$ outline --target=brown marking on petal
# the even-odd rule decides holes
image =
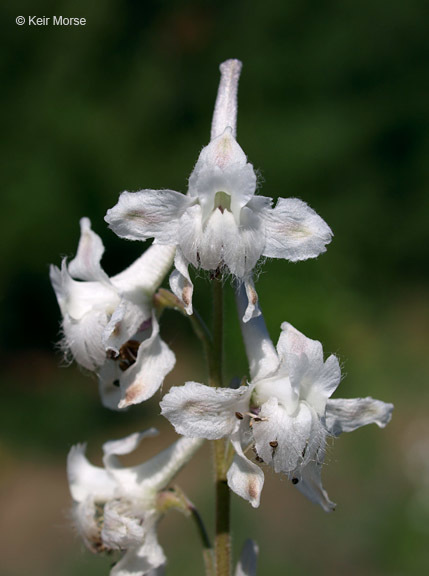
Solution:
[[[244,417],[242,413],[238,412],[235,412],[235,415],[237,419],[242,420],[243,420]]]
[[[142,221],[146,224],[155,223],[159,223],[160,220],[159,215],[157,215],[155,211],[151,213],[143,210],[139,210],[130,210],[125,213],[124,216],[125,219]]]
[[[256,292],[252,286],[250,285],[247,287],[248,291],[248,298],[250,303],[255,307],[258,301],[258,296]]]
[[[145,387],[141,383],[137,385],[133,385],[127,389],[125,396],[125,402],[128,404],[133,404],[137,398],[141,395],[142,389]]]
[[[186,307],[190,305],[191,301],[192,290],[191,286],[187,285],[183,288],[182,295],[182,299]]]
[[[249,497],[253,500],[257,499],[257,498],[259,494],[259,489],[258,483],[255,477],[253,476],[252,476],[248,483],[248,491]]]
[[[269,444],[272,448],[277,448],[278,444],[278,442],[276,441],[270,441]]]

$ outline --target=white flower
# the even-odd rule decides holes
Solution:
[[[229,437],[237,453],[228,472],[228,482],[231,489],[257,507],[263,484],[263,472],[245,456],[245,450],[254,449],[257,459],[271,465],[275,471],[285,473],[302,493],[328,511],[335,507],[322,487],[321,474],[327,437],[351,431],[373,422],[382,428],[390,421],[393,405],[369,398],[349,399],[329,399],[342,378],[337,358],[332,355],[324,362],[321,344],[306,337],[286,322],[281,325],[282,331],[276,349],[272,345],[262,315],[242,326],[250,368],[251,384],[237,389],[215,389],[193,382],[171,389],[161,402],[162,414],[168,418],[179,434],[210,439]],[[239,298],[240,317],[246,305],[242,292]]]
[[[161,568],[166,562],[165,555],[157,540],[156,527],[162,514],[157,507],[157,498],[159,491],[165,488],[171,480],[202,444],[202,440],[182,438],[154,457],[141,465],[133,467],[123,467],[116,456],[127,454],[136,448],[142,439],[158,434],[154,428],[142,433],[136,433],[120,440],[107,442],[103,447],[103,468],[94,466],[85,457],[85,445],[73,446],[68,455],[67,470],[71,494],[73,499],[73,518],[77,528],[88,548],[94,552],[117,550],[126,552],[110,572],[111,576],[131,576],[151,574],[161,574]]]
[[[110,408],[123,408],[150,398],[155,393],[175,364],[175,355],[159,337],[159,326],[152,307],[152,297],[172,264],[175,248],[170,246],[152,246],[126,270],[110,278],[101,267],[100,262],[104,249],[101,238],[92,231],[89,219],[85,218],[80,220],[81,236],[76,257],[68,264],[63,260],[61,270],[51,265],[50,276],[62,314],[63,345],[80,365],[87,369],[98,373],[103,404]]]
[[[240,281],[244,282],[248,298],[244,321],[258,315],[257,298],[251,277],[252,271],[261,256],[297,261],[315,257],[326,250],[325,245],[331,241],[332,232],[325,222],[304,202],[296,198],[279,200],[275,208],[271,207],[273,199],[255,195],[257,180],[254,169],[236,140],[237,93],[241,64],[238,60],[229,60],[220,65],[221,79],[212,123],[211,142],[201,152],[196,165],[189,179],[189,187],[187,195],[171,190],[143,190],[135,193],[123,192],[116,206],[107,212],[106,220],[119,236],[133,240],[144,240],[154,237],[157,244],[169,244],[177,246],[174,271],[169,280],[173,291],[185,304],[187,312],[191,315],[193,286],[188,271],[189,264],[207,270],[225,268]]]

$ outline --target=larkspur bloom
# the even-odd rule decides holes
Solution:
[[[73,499],[73,509],[72,513],[75,525],[86,545],[92,552],[115,551],[124,552],[123,556],[110,572],[111,576],[138,576],[161,574],[166,558],[157,538],[157,524],[163,513],[158,500],[160,493],[200,447],[203,441],[196,439],[182,438],[154,457],[140,465],[133,467],[123,467],[116,456],[127,454],[134,450],[143,438],[151,437],[158,433],[154,428],[142,433],[136,433],[122,439],[108,442],[103,445],[103,459],[104,467],[98,467],[91,464],[85,456],[85,445],[77,445],[72,448],[68,456],[67,470],[71,494]]]
[[[322,487],[321,476],[327,437],[351,431],[373,422],[382,428],[390,421],[393,405],[369,398],[347,399],[330,399],[340,382],[341,374],[338,360],[333,354],[324,362],[321,342],[309,339],[286,322],[281,325],[282,331],[276,349],[269,336],[262,316],[241,324],[248,357],[251,379],[250,384],[236,389],[210,388],[200,383],[188,382],[182,387],[173,387],[161,402],[162,414],[169,419],[179,434],[210,439],[229,437],[237,453],[228,472],[228,482],[231,489],[254,505],[258,507],[264,478],[262,470],[245,456],[245,452],[253,447],[258,460],[270,465],[278,472],[286,474],[303,494],[329,512],[335,507]],[[246,305],[242,291],[238,299],[240,317]]]
[[[175,269],[170,277],[170,285],[175,295],[184,301],[188,314],[192,313],[192,298],[193,286],[188,269],[189,265],[206,270],[226,269],[245,286],[248,302],[243,319],[247,321],[258,315],[257,296],[252,280],[252,271],[261,256],[286,259],[294,262],[315,257],[326,250],[325,246],[330,242],[332,233],[327,224],[304,202],[296,198],[280,199],[273,209],[271,198],[255,195],[257,180],[255,172],[236,140],[237,94],[241,63],[237,60],[229,60],[220,65],[221,77],[213,118],[210,143],[202,150],[189,180],[187,195],[171,190],[144,190],[132,193],[126,191],[121,194],[117,205],[107,212],[106,219],[112,229],[121,237],[133,240],[145,240],[153,237],[156,244],[176,246]]]
[[[158,322],[152,306],[152,296],[173,264],[174,246],[153,246],[147,249],[142,256],[121,273],[109,278],[100,265],[104,249],[101,238],[92,231],[89,219],[84,218],[80,220],[81,234],[76,257],[68,263],[63,259],[61,270],[51,265],[50,276],[62,314],[63,348],[71,354],[78,364],[87,369],[98,373],[100,393],[104,405],[112,409],[121,408],[144,401],[155,393],[175,364],[175,355],[160,337]]]

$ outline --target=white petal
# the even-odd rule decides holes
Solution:
[[[259,416],[262,420],[253,422],[253,433],[257,454],[267,463],[273,465],[275,472],[283,472],[288,473],[294,470],[302,462],[304,449],[312,435],[313,421],[314,417],[311,410],[306,404],[301,402],[296,413],[291,417],[283,407],[278,404],[277,398],[273,397],[262,406]],[[273,442],[278,442],[276,447],[271,446]]]
[[[239,318],[247,355],[249,363],[250,373],[252,381],[260,380],[275,372],[279,364],[279,360],[275,348],[270,338],[262,313],[258,317],[246,322],[243,318],[244,312],[248,304],[248,297],[245,290],[245,286],[241,285],[236,294],[237,307]]]
[[[128,454],[136,449],[142,440],[142,439],[157,436],[158,432],[155,428],[151,428],[141,433],[134,433],[128,436],[118,440],[109,441],[103,444],[103,461],[106,472],[115,484],[121,487],[121,491],[129,496],[134,492],[138,482],[136,467],[124,467],[116,456]]]
[[[253,198],[256,187],[256,176],[252,165],[245,162],[246,158],[242,150],[233,138],[226,131],[225,135],[215,141],[202,151],[202,156],[205,151],[215,152],[210,161],[199,161],[189,181],[189,192],[192,197],[197,196],[202,209],[202,220],[205,224],[210,214],[219,206],[231,210],[235,218],[237,224],[240,224],[240,210]],[[229,206],[225,206],[223,202],[217,203],[223,198],[227,200],[229,196]],[[232,158],[221,157],[226,149]],[[263,230],[260,235],[264,238]],[[224,193],[219,197],[220,192]]]
[[[162,384],[166,375],[173,369],[176,361],[174,353],[159,336],[159,326],[154,312],[152,318],[152,332],[150,336],[140,344],[135,363],[125,370],[120,377],[120,382],[122,398],[119,404],[119,408],[124,408],[144,401],[150,398],[155,394]]]
[[[105,363],[106,355],[102,341],[102,336],[107,320],[106,314],[102,311],[98,312],[94,311],[94,313],[88,313],[82,319],[75,321],[67,315],[63,318],[62,328],[64,336],[62,345],[70,351],[77,363],[89,370],[93,371]]]
[[[393,404],[387,403],[368,397],[367,398],[347,399],[334,399],[328,400],[326,408],[326,426],[329,432],[335,436],[337,436],[343,432],[350,432],[360,427],[373,423],[377,424],[381,428],[385,427],[391,419],[393,408]]]
[[[104,330],[102,339],[105,350],[111,350],[119,354],[121,346],[134,337],[140,331],[144,330],[145,322],[151,323],[152,311],[149,303],[138,304],[127,298],[122,298],[106,326]]]
[[[228,485],[233,492],[244,499],[250,502],[254,508],[258,507],[260,503],[260,498],[264,482],[264,473],[257,465],[249,460],[245,455],[242,448],[240,434],[236,433],[232,436],[231,441],[236,453],[227,474]]]
[[[143,541],[145,535],[144,518],[143,525],[141,515],[133,516],[132,503],[119,500],[111,500],[104,505],[103,516],[103,523],[101,536],[103,543],[108,550],[125,550],[132,547],[138,547]]]
[[[331,241],[332,231],[322,218],[304,202],[296,198],[286,199],[280,198],[275,208],[263,211],[266,229],[266,243],[263,255],[275,258],[283,258],[293,261],[297,261],[315,257],[326,251],[325,245]]]
[[[300,356],[305,354],[310,362],[314,364],[323,364],[323,349],[321,343],[315,340],[308,338],[287,322],[283,322],[281,325],[281,332],[277,346],[278,357],[287,359],[290,354]]]
[[[121,371],[118,363],[110,359],[106,359],[98,373],[99,383],[99,390],[103,406],[112,410],[119,410],[118,405],[121,398],[120,381]]]
[[[142,438],[156,435],[157,431],[153,428],[141,434],[133,434],[125,439],[105,444],[103,448],[105,451],[104,462],[109,475],[114,479],[128,497],[134,496],[142,501],[147,500],[147,508],[155,506],[153,501],[158,491],[166,487],[178,472],[190,459],[203,444],[203,440],[194,438],[181,438],[149,460],[139,465],[132,467],[123,467],[116,457],[117,454],[125,454],[134,450]]]
[[[103,468],[97,467],[90,464],[85,455],[86,444],[79,444],[72,447],[68,455],[67,462],[67,472],[70,490],[73,500],[77,502],[83,502],[88,498],[92,498],[100,500],[107,500],[113,496],[115,488],[115,484]]]
[[[321,473],[323,465],[323,460],[314,460],[316,459],[310,461],[306,466],[302,468],[300,478],[296,477],[299,482],[294,486],[311,501],[319,505],[327,512],[334,511],[337,505],[330,500],[327,493],[323,488],[321,480]]]
[[[95,553],[103,549],[103,544],[101,538],[101,532],[99,523],[97,521],[97,509],[94,500],[90,495],[85,500],[78,502],[75,501],[72,510],[72,517],[73,523],[81,537],[83,538],[85,546],[91,551]]]
[[[137,492],[138,494],[145,490],[157,492],[166,487],[181,469],[193,456],[196,452],[203,444],[205,440],[198,438],[181,438],[149,460],[138,466],[135,469],[138,482]]]
[[[211,138],[212,140],[224,132],[226,127],[231,127],[235,138],[236,134],[237,106],[237,97],[238,85],[242,64],[239,60],[229,59],[220,65],[221,78],[218,90],[211,130]]]
[[[110,576],[145,576],[151,574],[153,570],[157,569],[166,563],[166,559],[163,551],[157,540],[155,527],[151,531],[146,534],[143,544],[140,548],[133,548],[128,550],[123,557],[113,568],[110,573]]]
[[[183,302],[186,311],[189,315],[193,313],[192,305],[193,285],[188,272],[188,263],[184,257],[180,249],[177,249],[174,264],[176,269],[171,273],[169,281],[171,290],[179,300]]]
[[[176,245],[178,237],[178,220],[192,201],[187,196],[171,190],[143,190],[139,192],[131,193],[126,191],[121,194],[118,203],[112,209],[108,210],[105,219],[111,228],[118,236],[132,240],[145,240],[154,236],[160,244]]]
[[[104,251],[104,247],[101,239],[91,228],[91,221],[87,218],[82,218],[80,221],[81,235],[76,256],[69,264],[69,271],[72,276],[77,279],[89,281],[96,281],[109,283],[109,279],[107,275],[102,269],[100,263]]]
[[[252,277],[247,277],[243,283],[247,298],[247,305],[242,316],[242,321],[245,323],[252,319],[259,317],[261,313],[258,303],[258,295],[255,289]]]
[[[251,387],[243,386],[235,390],[226,388],[213,388],[194,382],[187,382],[184,386],[171,388],[169,393],[165,395],[160,404],[162,413],[173,425],[178,433],[190,437],[196,437],[210,439],[218,439],[230,435],[238,428],[239,421],[234,413],[248,411],[251,392]]]
[[[86,314],[95,310],[101,310],[113,312],[114,308],[119,302],[119,298],[114,288],[109,284],[99,282],[79,281],[73,280],[69,273],[65,258],[62,263],[61,271],[55,266],[51,266],[51,281],[53,285],[61,311],[63,315],[69,314],[74,320],[78,320]]]
[[[257,564],[257,560],[259,552],[259,548],[255,541],[248,539],[245,543],[243,547],[239,562],[235,572],[235,576],[256,576]]]
[[[153,295],[157,289],[162,283],[173,263],[175,252],[175,246],[160,245],[154,244],[147,249],[137,260],[122,272],[111,278],[111,282],[117,289],[120,293],[133,293],[137,290],[141,290],[148,295]]]

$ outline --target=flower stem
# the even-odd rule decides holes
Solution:
[[[216,576],[229,576],[231,560],[230,527],[230,493],[227,483],[227,464],[226,460],[228,441],[224,439],[214,440],[214,458],[216,505],[215,536],[215,546]],[[213,279],[213,338],[209,364],[209,382],[212,387],[223,387],[223,288],[221,275],[217,273]]]

